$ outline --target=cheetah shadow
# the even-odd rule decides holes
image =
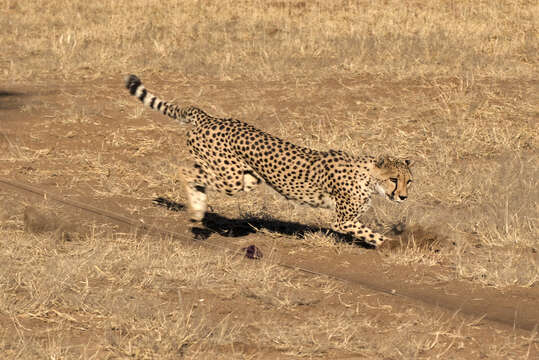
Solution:
[[[336,242],[351,244],[370,249],[376,248],[372,245],[364,242],[350,235],[340,233],[327,228],[306,225],[296,222],[292,222],[284,221],[272,218],[248,217],[239,219],[231,219],[215,213],[207,212],[202,222],[203,227],[192,227],[191,231],[196,240],[204,240],[216,233],[225,237],[242,237],[255,233],[261,229],[267,230],[271,232],[289,236],[295,236],[302,239],[306,234],[320,232],[334,237]],[[184,205],[163,197],[159,197],[153,200],[155,205],[164,207],[171,211],[180,212],[186,210]]]

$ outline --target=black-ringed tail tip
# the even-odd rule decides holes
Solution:
[[[148,91],[142,83],[142,81],[135,75],[132,74],[125,77],[125,85],[131,95],[139,99],[144,105],[165,115],[171,118],[176,119],[185,124],[199,119],[208,116],[205,112],[193,106],[185,107],[181,107],[173,103],[162,100]]]
[[[125,77],[125,84],[131,95],[135,95],[137,88],[142,84],[141,80],[135,75],[131,74]]]

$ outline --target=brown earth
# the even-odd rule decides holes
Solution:
[[[316,240],[318,236],[333,244],[339,240],[325,233],[323,224],[301,215],[289,220],[285,216],[271,212],[261,213],[250,205],[248,196],[229,201],[244,206],[243,214],[221,203],[229,198],[216,196],[204,228],[192,229],[184,211],[181,190],[174,180],[174,167],[188,157],[185,147],[185,130],[156,114],[145,112],[140,116],[140,105],[123,90],[121,77],[106,82],[54,83],[31,85],[5,85],[0,94],[0,148],[3,154],[0,165],[1,217],[6,225],[15,220],[14,228],[35,234],[53,232],[55,241],[73,249],[98,226],[105,224],[104,236],[127,233],[159,239],[164,228],[186,246],[209,247],[209,255],[230,249],[234,253],[249,245],[256,245],[264,256],[260,261],[283,266],[299,277],[328,277],[347,289],[346,296],[322,295],[316,288],[290,299],[298,307],[294,315],[300,323],[329,311],[360,306],[354,299],[364,299],[368,305],[356,310],[357,315],[376,322],[380,334],[391,333],[396,313],[419,319],[435,318],[454,330],[464,323],[470,333],[438,348],[437,355],[457,358],[480,358],[485,354],[481,347],[493,348],[499,340],[497,335],[530,340],[509,356],[535,358],[539,353],[535,337],[539,316],[539,291],[536,285],[495,287],[455,277],[451,265],[442,257],[455,247],[455,235],[437,222],[430,225],[394,222],[387,231],[396,239],[382,250],[375,250],[354,246],[325,245]],[[361,79],[326,80],[317,84],[317,92],[296,83],[275,83],[225,82],[197,84],[189,91],[187,85],[175,85],[172,91],[170,82],[153,80],[147,87],[173,95],[188,94],[188,99],[216,114],[240,116],[258,127],[280,135],[291,131],[290,139],[302,132],[279,119],[325,101],[327,95],[357,86],[372,85],[371,94],[414,90],[432,97],[431,90],[419,83],[381,82],[365,76]],[[202,288],[187,290],[184,301],[206,300],[200,306],[208,306],[207,321],[217,327],[223,314],[273,320],[290,326],[290,313],[280,313],[275,304],[252,304],[249,299],[260,299],[254,283],[252,293],[223,301],[222,296]],[[297,352],[247,339],[214,345],[213,352],[266,358],[303,356]],[[16,319],[0,312],[0,328],[31,332],[51,328],[48,321],[59,316],[74,323],[78,310],[64,309],[52,314]],[[378,353],[338,350],[330,347],[316,356],[331,358],[431,356],[428,347],[415,354]],[[87,339],[100,336],[95,328],[72,326],[65,341],[73,346],[85,346],[86,351],[98,351],[100,343],[88,344]],[[386,259],[410,248],[433,262],[400,264]],[[361,94],[338,98],[350,112],[358,110]],[[172,291],[160,297],[161,306],[173,308],[178,296]],[[122,216],[144,224],[146,228],[128,226]],[[27,184],[50,195],[34,193],[16,184]],[[107,336],[111,338],[125,336],[111,327]],[[529,249],[530,256],[537,261],[537,249]],[[166,209],[151,200],[161,197]],[[293,88],[299,94],[295,100],[288,94]],[[364,334],[364,341],[374,340],[374,334]],[[276,114],[265,113],[265,108],[278,109]],[[261,108],[244,108],[252,102]],[[317,215],[318,209],[307,209],[309,213]],[[53,194],[68,202],[57,202]],[[462,235],[473,240],[473,233]],[[436,211],[426,206],[421,211]],[[94,208],[106,211],[102,216]],[[91,210],[76,207],[81,204]],[[203,100],[197,100],[203,91]]]

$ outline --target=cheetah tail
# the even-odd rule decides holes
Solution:
[[[161,113],[174,119],[179,119],[184,120],[181,122],[185,122],[185,119],[181,119],[181,111],[180,107],[176,105],[169,102],[164,101],[158,98],[154,95],[147,91],[139,78],[135,75],[128,75],[125,79],[125,87],[129,90],[130,94],[138,98],[144,105],[149,107]]]

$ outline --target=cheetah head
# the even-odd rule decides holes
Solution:
[[[386,157],[382,157],[376,161],[374,175],[377,180],[375,187],[378,193],[392,201],[402,202],[408,198],[408,190],[412,182],[412,175],[410,169],[412,162],[409,160],[397,160]]]

